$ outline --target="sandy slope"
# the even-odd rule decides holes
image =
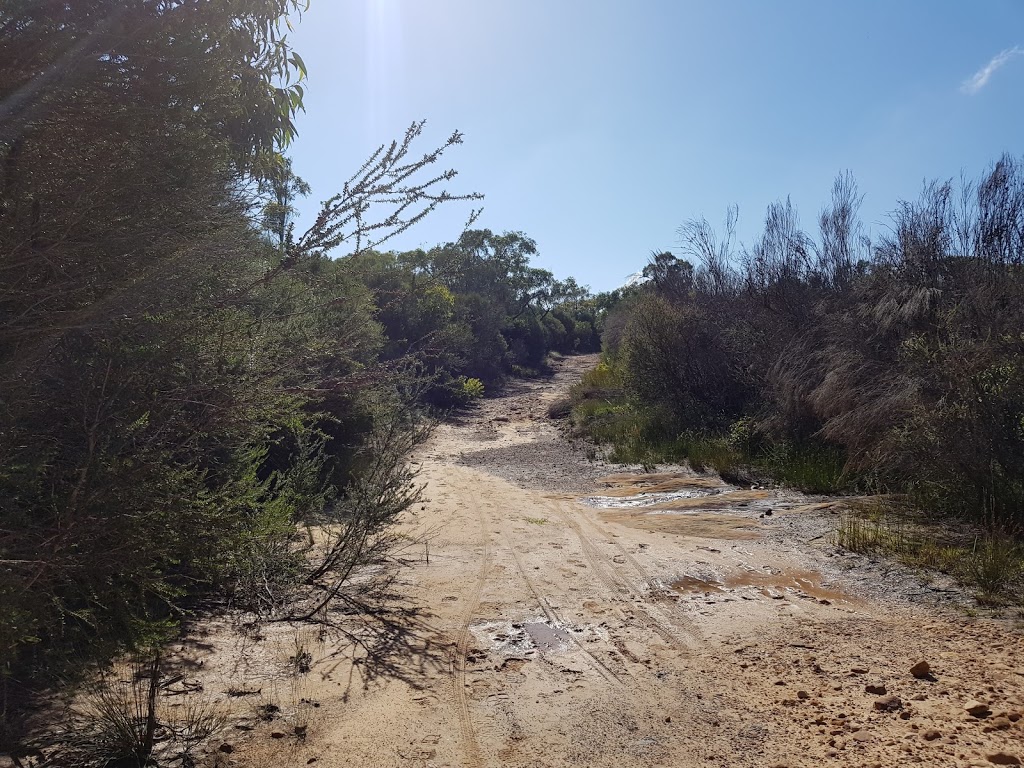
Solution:
[[[419,543],[395,586],[408,622],[398,621],[387,647],[353,652],[307,634],[270,637],[280,660],[300,646],[313,656],[309,674],[263,680],[259,699],[281,707],[267,723],[251,717],[206,762],[258,766],[644,766],[993,765],[1024,757],[1024,643],[1017,622],[967,619],[963,611],[936,601],[945,594],[895,569],[876,587],[885,565],[843,556],[829,542],[833,506],[781,492],[732,488],[676,470],[650,476],[594,464],[562,439],[545,415],[547,406],[594,358],[564,360],[554,381],[524,384],[458,422],[442,426],[417,456],[430,500],[409,521],[409,530],[429,536],[429,565]],[[207,690],[255,684],[252,671],[226,665],[231,649],[210,647]],[[643,490],[671,494],[655,507],[629,507]],[[915,679],[908,670],[921,659],[931,663],[932,679]],[[990,715],[976,718],[964,709],[971,699],[989,705]],[[865,686],[898,697],[886,710]]]

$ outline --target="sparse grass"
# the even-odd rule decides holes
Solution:
[[[1020,545],[1005,537],[988,537],[975,543],[974,547],[963,558],[960,570],[963,578],[980,590],[980,597],[983,601],[1000,603],[1007,599],[1013,602],[1024,603],[1024,595],[1021,591],[1024,586],[1024,550]]]
[[[536,525],[543,525],[548,522],[547,518],[539,517],[526,517],[525,519],[528,523]]]
[[[836,544],[850,551],[890,556],[911,567],[948,574],[975,591],[979,602],[988,605],[1024,604],[1024,548],[1010,537],[1002,535],[978,535],[971,540],[934,521],[922,518],[920,513],[900,504],[877,501],[862,501],[841,518],[836,531]]]

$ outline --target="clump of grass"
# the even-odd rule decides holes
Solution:
[[[695,471],[703,471],[709,468],[715,471],[724,478],[734,475],[739,466],[744,462],[744,457],[740,451],[731,444],[727,438],[695,434],[685,434],[676,439],[676,452],[684,456]]]
[[[159,655],[151,660],[133,663],[119,670],[122,674],[106,673],[91,683],[77,697],[71,710],[67,729],[49,739],[47,764],[80,766],[84,768],[139,768],[180,762],[191,765],[193,750],[224,727],[227,721],[226,714],[218,704],[205,696],[192,694],[185,696],[173,710],[165,706]]]
[[[974,546],[962,558],[961,573],[964,579],[979,589],[979,596],[983,602],[1002,602],[1007,599],[1024,602],[1024,596],[1020,593],[1024,585],[1024,549],[1007,537],[995,536],[976,541]]]
[[[528,523],[536,525],[543,525],[548,522],[547,518],[539,517],[526,517],[525,519]]]
[[[567,418],[571,415],[573,406],[571,398],[559,398],[549,404],[547,411],[548,417],[554,420],[559,420]]]
[[[791,443],[781,443],[771,447],[758,463],[768,473],[783,484],[808,493],[829,494],[840,492],[849,486],[849,479],[844,468],[846,461],[842,451],[835,448],[813,444],[795,445]]]

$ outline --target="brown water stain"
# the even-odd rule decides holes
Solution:
[[[701,538],[733,540],[750,540],[759,538],[760,534],[749,527],[755,522],[745,518],[728,515],[705,513],[698,513],[681,515],[661,514],[651,514],[635,509],[615,509],[603,511],[599,513],[602,520],[646,531]]]
[[[719,593],[751,588],[760,592],[763,596],[774,598],[786,593],[809,596],[819,601],[856,604],[859,600],[837,589],[823,585],[821,574],[811,571],[792,571],[776,574],[752,571],[738,571],[727,575],[720,580],[706,579],[690,576],[684,576],[674,581],[670,586],[676,591],[690,594]]]

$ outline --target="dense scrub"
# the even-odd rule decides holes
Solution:
[[[353,570],[386,554],[391,524],[419,495],[404,457],[425,432],[424,406],[462,403],[517,371],[540,368],[548,350],[594,349],[598,336],[586,290],[528,265],[536,247],[526,235],[473,231],[430,252],[384,253],[380,246],[443,203],[476,198],[444,190],[454,171],[425,171],[462,137],[415,158],[410,153],[422,126],[380,150],[324,204],[312,228],[298,234],[291,219],[295,198],[310,191],[279,153],[293,137],[292,117],[301,104],[302,63],[281,34],[285,15],[305,5],[287,0],[194,2],[17,3],[0,27],[0,481],[0,724],[15,727],[23,691],[124,649],[160,645],[204,600],[232,604],[258,617],[312,616],[340,598]]]
[[[735,211],[731,211],[722,238],[703,220],[687,222],[680,231],[685,259],[659,253],[646,270],[648,281],[621,301],[605,322],[605,366],[577,391],[576,419],[593,434],[615,443],[621,456],[635,460],[688,456],[732,473],[745,465],[807,489],[823,491],[854,487],[904,494],[922,509],[968,517],[997,529],[1020,532],[1024,522],[1024,168],[1006,156],[975,184],[932,183],[917,201],[901,203],[893,213],[891,232],[874,243],[867,242],[857,217],[860,198],[849,176],[836,181],[831,202],[819,215],[817,238],[804,231],[789,201],[770,206],[761,237],[752,247],[737,249],[734,244]]]

